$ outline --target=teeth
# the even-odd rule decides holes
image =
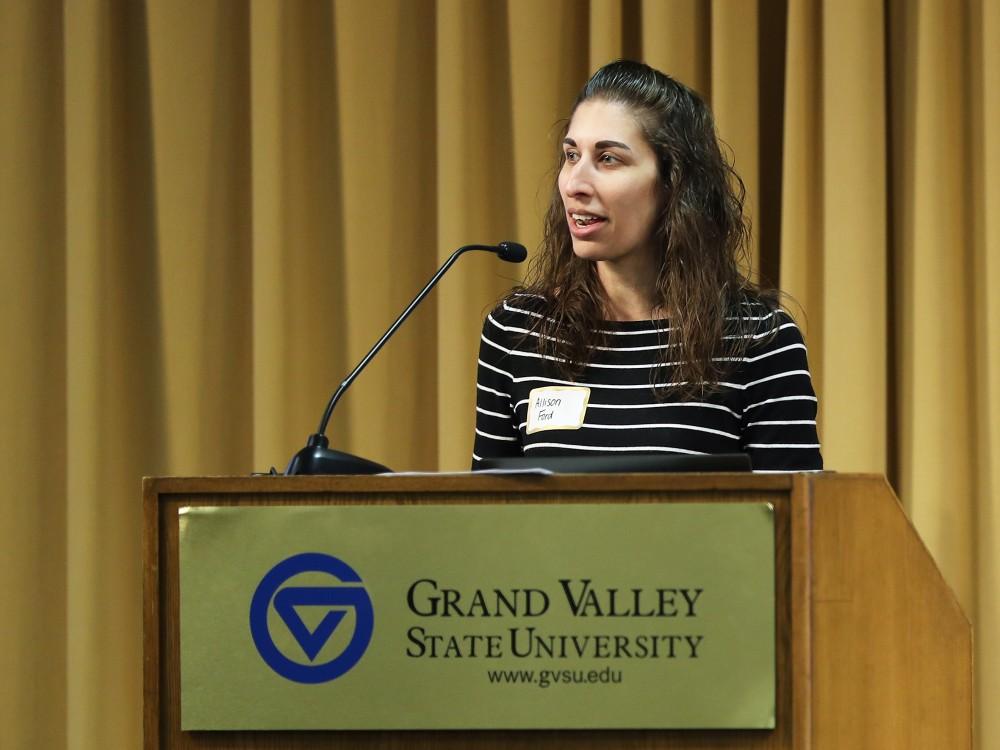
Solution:
[[[581,213],[570,213],[571,216],[578,226],[586,226],[602,219],[600,217],[589,214]]]

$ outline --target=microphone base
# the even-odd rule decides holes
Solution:
[[[361,457],[328,448],[328,440],[323,434],[313,434],[309,438],[306,446],[292,457],[284,473],[285,476],[302,475],[367,475],[392,472],[388,467]]]

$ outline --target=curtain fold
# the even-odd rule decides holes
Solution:
[[[251,264],[246,260],[252,237],[251,223],[248,38],[248,13],[238,5],[185,1],[149,4],[146,18],[148,53],[148,65],[149,133],[151,152],[151,222],[155,236],[156,306],[167,313],[159,320],[159,331],[144,332],[158,337],[162,359],[164,423],[167,439],[166,466],[190,466],[197,472],[236,472],[248,464],[253,444],[251,314],[252,307]]]
[[[822,57],[823,43],[819,2],[815,0],[791,0],[788,6],[784,90],[782,170],[781,175],[780,288],[790,296],[791,304],[808,345],[813,382],[818,393],[824,390],[824,338],[821,312],[824,304],[823,263],[823,243],[825,176],[823,160],[822,95]],[[824,403],[819,401],[819,424],[823,425]]]
[[[631,53],[625,51],[624,22],[624,10],[620,0],[592,0],[589,4],[588,55],[587,70],[594,70],[605,62],[627,56]]]
[[[450,250],[471,242],[496,242],[507,238],[517,223],[512,118],[510,108],[511,86],[507,4],[498,0],[470,3],[459,0],[439,0],[436,5],[437,218],[438,248],[442,261]],[[466,469],[471,464],[473,424],[467,417],[474,413],[476,360],[483,315],[517,278],[509,266],[499,267],[497,258],[477,253],[464,258],[436,292],[438,359],[443,364],[438,373],[436,393],[439,467],[446,470]]]
[[[896,347],[900,446],[898,489],[917,527],[966,609],[973,607],[973,514],[978,491],[973,459],[975,451],[973,426],[978,408],[973,402],[973,359],[977,349],[990,343],[975,340],[971,304],[972,262],[972,146],[969,136],[971,96],[965,68],[971,18],[944,2],[900,5],[897,12],[916,32],[908,41],[900,63],[914,72],[899,93],[901,109],[913,117],[902,116],[896,123],[897,192],[893,195],[896,213],[895,277],[898,281],[895,315],[900,324]]]
[[[347,369],[350,347],[347,308],[343,173],[339,152],[341,95],[336,80],[333,7],[317,3],[252,3],[249,18],[250,119],[238,125],[250,134],[252,322],[252,370],[254,462],[252,469],[264,471],[275,465],[279,471],[315,429],[336,378]],[[340,411],[328,432],[342,437],[347,426],[347,411]],[[348,451],[352,446],[342,440],[334,445]]]
[[[340,102],[340,138],[338,162],[342,171],[344,236],[345,318],[328,323],[325,339],[335,336],[348,324],[348,368],[361,358],[436,269],[438,257],[435,193],[436,189],[434,4],[409,0],[381,0],[368,3],[338,3],[335,7],[335,65]],[[346,431],[352,448],[393,468],[435,469],[437,461],[437,409],[432,395],[437,381],[435,298],[430,298],[407,322],[405,332],[392,340],[357,382],[344,402],[349,418]],[[371,58],[374,49],[379,49],[377,65]],[[338,252],[338,248],[326,247],[324,253]]]
[[[886,186],[887,172],[883,9],[874,3],[859,1],[824,5],[822,19],[822,162],[823,166],[822,283],[824,292],[820,324],[823,328],[824,450],[835,459],[838,470],[887,473],[888,319]],[[830,419],[830,409],[837,411],[837,419]]]
[[[977,746],[1000,750],[1000,721],[989,709],[1000,694],[1000,649],[990,636],[1000,625],[1000,302],[990,288],[1000,272],[1000,7],[995,0],[864,1],[529,0],[211,1],[44,0],[0,5],[0,233],[0,327],[9,357],[0,374],[0,462],[10,490],[0,502],[0,519],[9,539],[0,552],[0,586],[6,595],[0,664],[0,747],[139,747],[141,691],[140,476],[159,474],[243,474],[284,464],[314,430],[328,395],[454,248],[472,242],[520,241],[534,252],[551,192],[559,123],[591,70],[621,55],[640,57],[706,95],[748,189],[747,211],[755,225],[753,266],[784,289],[805,333],[821,408],[820,427],[828,469],[885,473],[977,629]],[[483,314],[525,271],[482,253],[462,259],[338,405],[328,433],[333,445],[404,470],[467,469],[473,434],[476,357]]]
[[[759,75],[758,18],[759,12],[757,0],[736,3],[716,0],[711,4],[710,44],[711,54],[710,101],[719,134],[747,190],[744,212],[753,230],[749,250],[749,266],[754,277],[759,278],[761,259],[759,244],[760,204],[760,160]]]
[[[140,529],[139,476],[169,469],[166,463],[164,364],[160,335],[164,313],[158,295],[157,245],[144,6],[97,1],[67,4],[64,11],[66,286],[66,475],[67,737],[72,747],[134,747],[140,719],[134,709],[140,694]]]
[[[0,671],[0,745],[7,747],[64,747],[66,740],[66,424],[66,318],[64,205],[63,24],[56,2],[33,4],[0,3],[0,105],[4,112],[18,114],[0,119],[0,223],[3,271],[0,275],[0,338],[4,343],[4,366],[0,368],[0,463],[6,491],[0,495],[0,526],[6,538],[0,546],[0,582],[5,614],[0,619]],[[55,721],[36,721],[47,714]]]

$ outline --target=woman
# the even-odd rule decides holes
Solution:
[[[710,110],[692,90],[644,64],[620,60],[598,70],[578,95],[561,147],[557,182],[545,222],[543,241],[525,286],[511,293],[486,319],[481,342],[477,389],[477,422],[473,469],[482,458],[521,455],[586,455],[593,452],[748,453],[756,471],[821,470],[822,464],[815,422],[816,406],[802,337],[793,320],[776,304],[776,294],[761,290],[740,273],[738,260],[745,251],[749,232],[742,212],[744,187],[721,152]]]

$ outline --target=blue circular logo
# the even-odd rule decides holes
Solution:
[[[250,629],[254,643],[263,660],[279,675],[296,682],[313,684],[331,681],[343,675],[357,664],[370,643],[373,631],[374,615],[371,600],[359,576],[349,565],[330,555],[319,553],[301,553],[279,562],[263,577],[252,598],[250,609]],[[271,635],[267,619],[272,602],[275,610],[310,662],[314,660],[351,608],[355,613],[354,632],[346,648],[332,660],[320,664],[302,663],[289,658],[277,648]],[[308,586],[281,586],[298,573],[326,572],[346,585],[324,587]],[[301,606],[320,606],[329,608],[322,620],[310,631],[295,608]]]

